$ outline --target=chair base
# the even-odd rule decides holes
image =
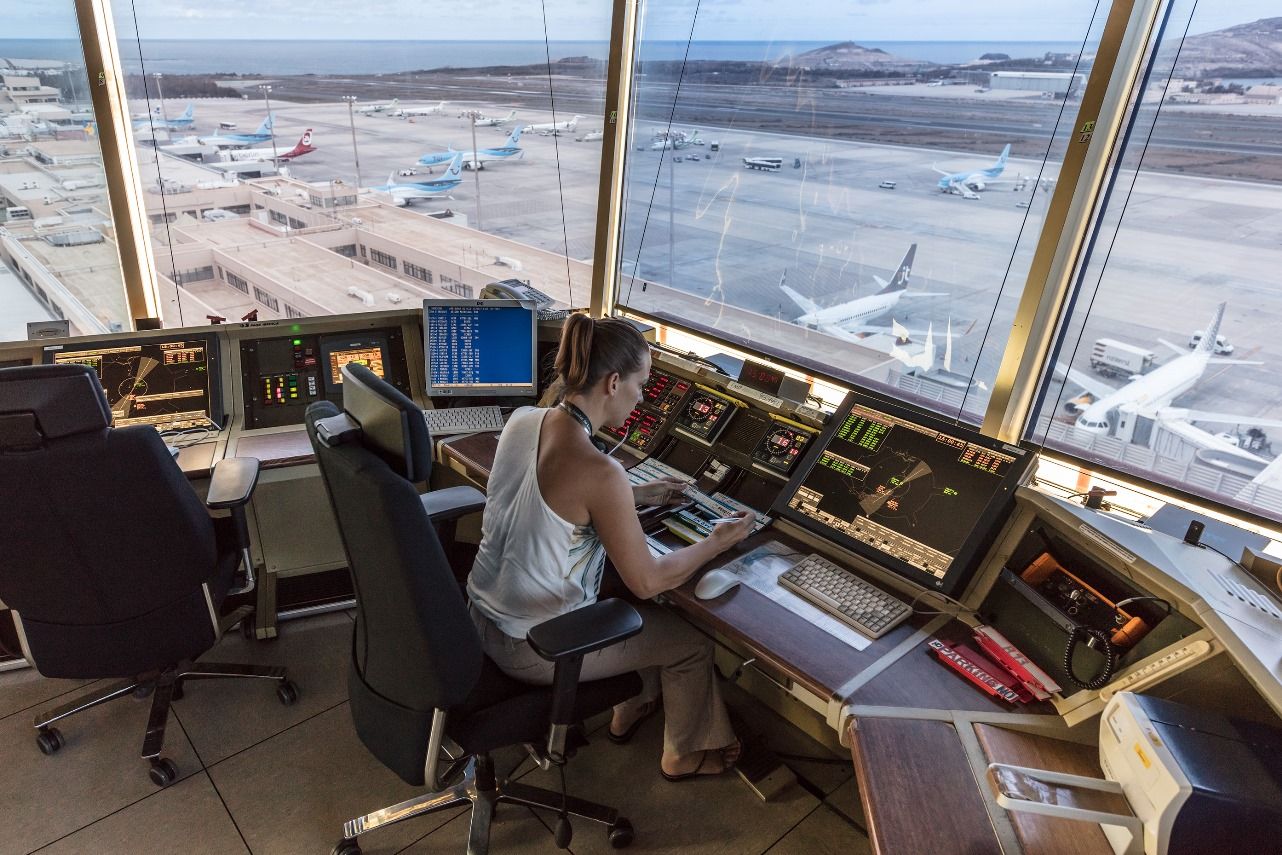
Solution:
[[[468,761],[461,780],[453,786],[406,801],[348,821],[344,824],[342,840],[333,848],[332,855],[361,855],[357,836],[396,822],[466,804],[472,808],[466,855],[488,855],[490,830],[497,804],[504,802],[560,813],[563,803],[567,814],[604,825],[608,828],[610,844],[615,848],[623,848],[632,842],[633,830],[629,820],[619,816],[616,809],[549,790],[524,785],[516,782],[495,780],[491,757],[482,753]],[[569,847],[568,833],[563,843],[562,848]]]
[[[51,710],[40,713],[35,717],[34,726],[37,730],[37,744],[42,752],[50,756],[62,747],[64,740],[54,723],[112,700],[128,695],[143,697],[149,692],[152,696],[149,717],[140,755],[150,764],[150,777],[160,787],[176,781],[177,771],[172,762],[161,756],[171,702],[182,698],[184,681],[193,679],[250,678],[277,681],[277,698],[285,705],[292,705],[298,698],[297,687],[289,681],[284,667],[270,666],[266,667],[225,663],[183,663],[131,680],[122,680],[80,696]]]

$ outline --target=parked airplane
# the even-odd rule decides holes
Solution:
[[[390,103],[382,104],[371,104],[356,108],[356,112],[363,115],[367,115],[389,111],[392,115],[396,115],[399,108],[399,100],[394,97]]]
[[[511,110],[507,116],[503,117],[492,117],[478,116],[475,122],[475,127],[499,127],[515,119],[517,114],[515,110]]]
[[[1193,352],[1161,339],[1162,344],[1180,355],[1146,374],[1133,376],[1128,383],[1120,387],[1113,387],[1083,372],[1059,365],[1057,371],[1097,398],[1085,408],[1071,401],[1065,407],[1080,414],[1075,423],[1077,430],[1103,435],[1113,434],[1126,441],[1131,441],[1139,415],[1155,420],[1177,435],[1217,454],[1238,457],[1262,464],[1263,460],[1190,423],[1196,421],[1241,425],[1282,426],[1282,421],[1260,419],[1249,416],[1191,410],[1172,406],[1173,401],[1193,387],[1211,364],[1245,365],[1262,363],[1216,358],[1212,352],[1227,303],[1219,303],[1206,334]]]
[[[695,129],[688,133],[679,131],[657,135],[649,146],[649,150],[660,151],[670,149],[682,149],[692,145],[703,145],[704,141],[699,136],[699,131]]]
[[[287,161],[312,152],[316,150],[312,143],[313,130],[309,128],[304,133],[294,148],[278,154],[274,157],[270,149],[259,148],[222,152],[223,161],[238,162],[251,162],[255,161],[266,162],[274,160]]]
[[[396,117],[420,117],[434,115],[442,115],[448,102],[444,101],[440,101],[437,105],[429,107],[409,108],[397,108],[390,114]]]
[[[220,147],[245,147],[259,143],[270,142],[273,136],[273,117],[269,115],[259,125],[255,132],[251,134],[234,134],[220,135],[216,133],[214,136],[197,138],[200,144],[213,145]]]
[[[597,130],[585,133],[582,137],[577,138],[577,141],[590,142],[603,141],[604,137],[604,130]]]
[[[573,132],[576,128],[579,120],[586,117],[580,115],[575,115],[572,119],[567,121],[528,125],[521,129],[525,133],[535,133],[541,135],[557,135],[562,132]]]
[[[786,295],[805,312],[792,323],[817,329],[850,341],[858,341],[861,335],[892,332],[889,328],[870,326],[867,322],[886,314],[896,307],[902,297],[921,297],[948,296],[942,293],[910,292],[906,290],[917,245],[912,244],[889,282],[874,276],[875,281],[882,287],[876,294],[858,298],[824,309],[784,284],[780,286]],[[910,332],[896,325],[895,334],[903,339]]]
[[[503,146],[472,151],[460,152],[450,149],[443,153],[425,154],[417,161],[421,165],[431,165],[451,159],[456,155],[461,155],[464,169],[483,169],[486,162],[492,160],[506,159],[514,156],[523,157],[524,151],[517,144],[524,129],[518,127],[511,132]]]
[[[956,194],[968,199],[979,199],[978,193],[1000,176],[1005,168],[1011,147],[1007,143],[993,165],[983,169],[950,173],[932,165],[934,170],[944,176],[937,185],[941,192]]]
[[[194,106],[190,102],[181,115],[173,119],[165,120],[162,115],[161,107],[157,106],[151,113],[134,119],[133,124],[135,128],[150,126],[178,130],[190,130],[194,124]]]
[[[460,184],[463,158],[463,153],[456,152],[449,166],[440,178],[418,182],[394,183],[395,174],[389,175],[388,182],[384,185],[376,186],[369,189],[390,194],[398,206],[407,205],[417,199],[433,198],[446,195]]]

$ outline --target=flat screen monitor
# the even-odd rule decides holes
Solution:
[[[850,392],[775,503],[773,512],[919,585],[951,595],[963,590],[999,529],[1011,505],[1016,487],[1025,479],[1034,456],[1025,449],[982,436],[976,432],[864,392]]]
[[[428,396],[533,396],[536,392],[537,370],[537,309],[533,302],[501,299],[469,300],[428,300],[424,301],[424,348]]]
[[[49,347],[44,352],[45,362],[53,364],[83,364],[94,368],[104,388],[116,427],[149,423],[163,429],[182,429],[192,427],[217,427],[222,418],[216,340],[211,336],[177,336],[170,338],[124,339]]]

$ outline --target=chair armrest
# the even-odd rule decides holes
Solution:
[[[475,488],[468,486],[457,486],[431,491],[421,494],[421,503],[432,522],[444,522],[456,519],[467,514],[483,510],[486,502],[486,496]]]
[[[617,599],[606,599],[541,623],[528,631],[527,640],[534,651],[544,659],[555,662],[570,657],[579,657],[622,641],[639,633],[643,626],[642,617],[632,605]]]
[[[211,509],[227,509],[243,506],[249,499],[256,485],[260,469],[259,459],[246,457],[226,458],[215,464],[212,470],[210,484],[206,500],[207,507]]]

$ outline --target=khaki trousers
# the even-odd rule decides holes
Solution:
[[[728,746],[736,740],[716,681],[712,641],[669,610],[649,603],[636,604],[644,623],[642,631],[632,638],[584,657],[580,679],[590,681],[637,670],[644,682],[641,694],[619,705],[616,710],[631,711],[662,696],[665,722],[664,752],[679,755]],[[468,607],[485,652],[507,675],[530,684],[551,685],[555,665],[536,654],[525,639],[516,639],[506,635],[476,608]]]

